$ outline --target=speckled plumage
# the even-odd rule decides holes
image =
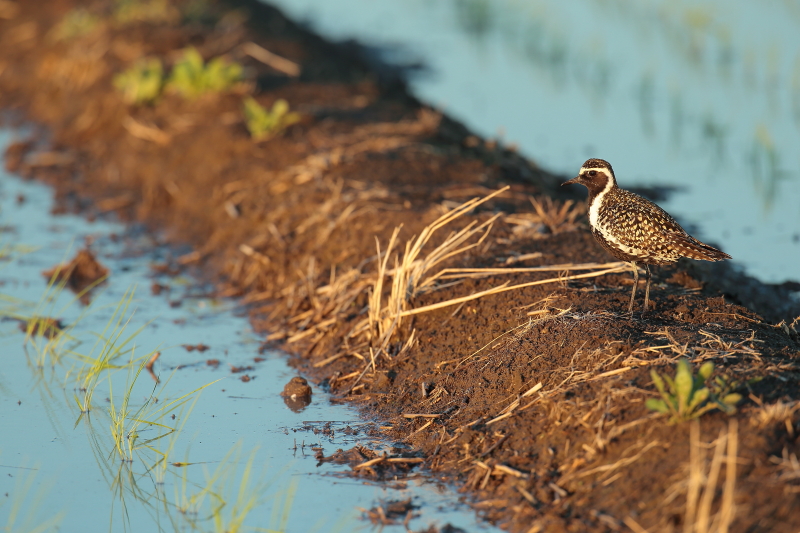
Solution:
[[[589,220],[592,233],[596,240],[615,258],[632,263],[635,280],[629,308],[631,312],[638,282],[638,270],[635,263],[644,263],[647,275],[647,281],[644,306],[646,311],[649,299],[650,276],[649,265],[661,265],[674,262],[683,257],[700,260],[715,261],[731,258],[730,256],[692,237],[667,213],[657,205],[642,197],[618,187],[612,167],[608,162],[600,159],[590,159],[585,162],[578,176],[564,184],[577,183],[586,186],[589,191]]]
[[[667,213],[657,205],[638,195],[617,187],[611,189],[605,196],[599,208],[599,216],[596,224],[591,227],[594,237],[615,257],[624,261],[661,265],[671,263],[682,257],[701,260],[718,261],[729,256],[699,241],[690,235]]]

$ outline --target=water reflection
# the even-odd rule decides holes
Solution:
[[[458,20],[461,26],[467,34],[478,40],[482,39],[491,31],[493,22],[493,14],[490,0],[457,0],[455,3],[455,9]]]
[[[785,59],[775,41],[764,44],[739,39],[734,42],[732,35],[739,37],[735,22],[721,16],[732,7],[727,3],[717,2],[701,7],[679,2],[652,1],[648,2],[589,0],[567,4],[541,0],[489,2],[485,0],[453,0],[455,21],[466,35],[483,45],[491,33],[503,42],[505,50],[516,54],[559,87],[574,85],[597,97],[613,99],[612,90],[624,89],[624,83],[632,79],[640,116],[641,133],[654,133],[657,100],[699,103],[696,94],[726,99],[734,90],[742,89],[748,98],[759,100],[770,115],[788,114],[786,95],[792,94],[791,102],[796,102],[800,76],[800,57],[795,60],[793,77],[786,76]],[[700,119],[688,124],[680,120],[673,121],[683,127],[696,127],[695,135],[717,145],[714,156],[728,155],[718,140],[726,130],[725,119],[732,109],[703,109],[701,104],[687,112]],[[637,49],[652,60],[634,57]],[[724,84],[726,90],[720,91],[711,84]],[[797,45],[800,41],[792,39],[785,44]],[[625,48],[627,53],[618,55],[618,48]],[[765,15],[779,18],[780,12]],[[692,97],[684,99],[683,93],[691,93]],[[787,51],[792,54],[796,48],[789,46]]]
[[[779,184],[790,179],[791,175],[788,171],[782,168],[779,154],[766,127],[760,125],[755,133],[749,160],[752,175],[756,191],[758,191],[763,203],[765,211],[769,211],[776,199],[780,188]]]

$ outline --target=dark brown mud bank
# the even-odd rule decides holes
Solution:
[[[800,526],[800,387],[800,347],[797,336],[798,305],[783,287],[768,287],[720,266],[685,265],[657,270],[652,296],[656,308],[644,317],[624,316],[632,278],[595,244],[585,226],[584,208],[555,187],[559,180],[497,144],[481,140],[407,95],[397,77],[380,75],[359,58],[357,47],[332,45],[296,27],[272,9],[252,1],[202,2],[38,0],[0,1],[0,102],[7,120],[29,120],[43,129],[10,148],[6,161],[12,170],[54,184],[62,206],[98,216],[113,212],[128,220],[143,222],[193,251],[174,259],[173,269],[198,267],[218,281],[220,294],[242,297],[269,344],[286,350],[306,376],[380,420],[385,434],[409,447],[403,459],[373,457],[354,473],[378,476],[394,464],[393,475],[420,467],[457,484],[481,515],[511,531],[797,531]],[[152,104],[127,104],[112,79],[144,57],[159,58],[168,71],[192,45],[207,60],[221,55],[243,66],[242,80],[224,90],[189,99],[166,89]],[[715,364],[713,376],[695,389],[742,396],[733,414],[712,409],[693,422],[669,424],[669,417],[646,409],[646,400],[659,397],[650,372],[673,376],[680,358]],[[301,119],[257,143],[250,136],[241,110],[248,95],[267,109],[282,98]],[[119,15],[121,4],[143,8]],[[505,188],[487,201],[465,203]]]

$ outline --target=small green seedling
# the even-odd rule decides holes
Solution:
[[[161,61],[157,58],[146,58],[137,62],[130,68],[114,77],[114,86],[123,93],[124,100],[131,104],[144,104],[154,102],[161,93],[164,81],[164,75]]]
[[[201,55],[194,47],[190,47],[185,50],[181,59],[173,68],[171,75],[167,83],[167,89],[190,99],[199,97],[205,94],[223,92],[229,90],[233,85],[242,80],[243,72],[241,65],[229,61],[223,57],[213,58],[206,65]]]
[[[670,415],[670,422],[674,423],[686,421],[697,418],[710,410],[718,409],[728,414],[732,414],[736,411],[735,406],[741,399],[741,395],[729,392],[732,387],[724,378],[719,378],[711,388],[706,387],[705,383],[712,374],[714,367],[713,363],[707,362],[700,367],[697,376],[693,375],[690,363],[685,359],[679,359],[674,380],[667,375],[661,376],[656,370],[651,370],[651,376],[661,396],[661,399],[650,398],[646,402],[647,409]],[[667,385],[669,390],[665,387],[665,380]]]
[[[280,99],[274,102],[271,109],[269,110],[259,104],[255,99],[248,97],[244,102],[244,114],[247,127],[253,139],[257,141],[263,140],[271,137],[281,132],[286,128],[299,121],[301,117],[298,113],[289,111],[289,105],[286,100]]]

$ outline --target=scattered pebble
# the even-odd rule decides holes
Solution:
[[[307,381],[301,377],[294,377],[286,384],[281,394],[284,399],[284,403],[294,412],[300,412],[311,403],[312,390]]]
[[[186,344],[181,345],[187,350],[185,351],[191,352],[196,350],[202,353],[203,352],[209,349],[209,345],[200,344],[192,345]]]

